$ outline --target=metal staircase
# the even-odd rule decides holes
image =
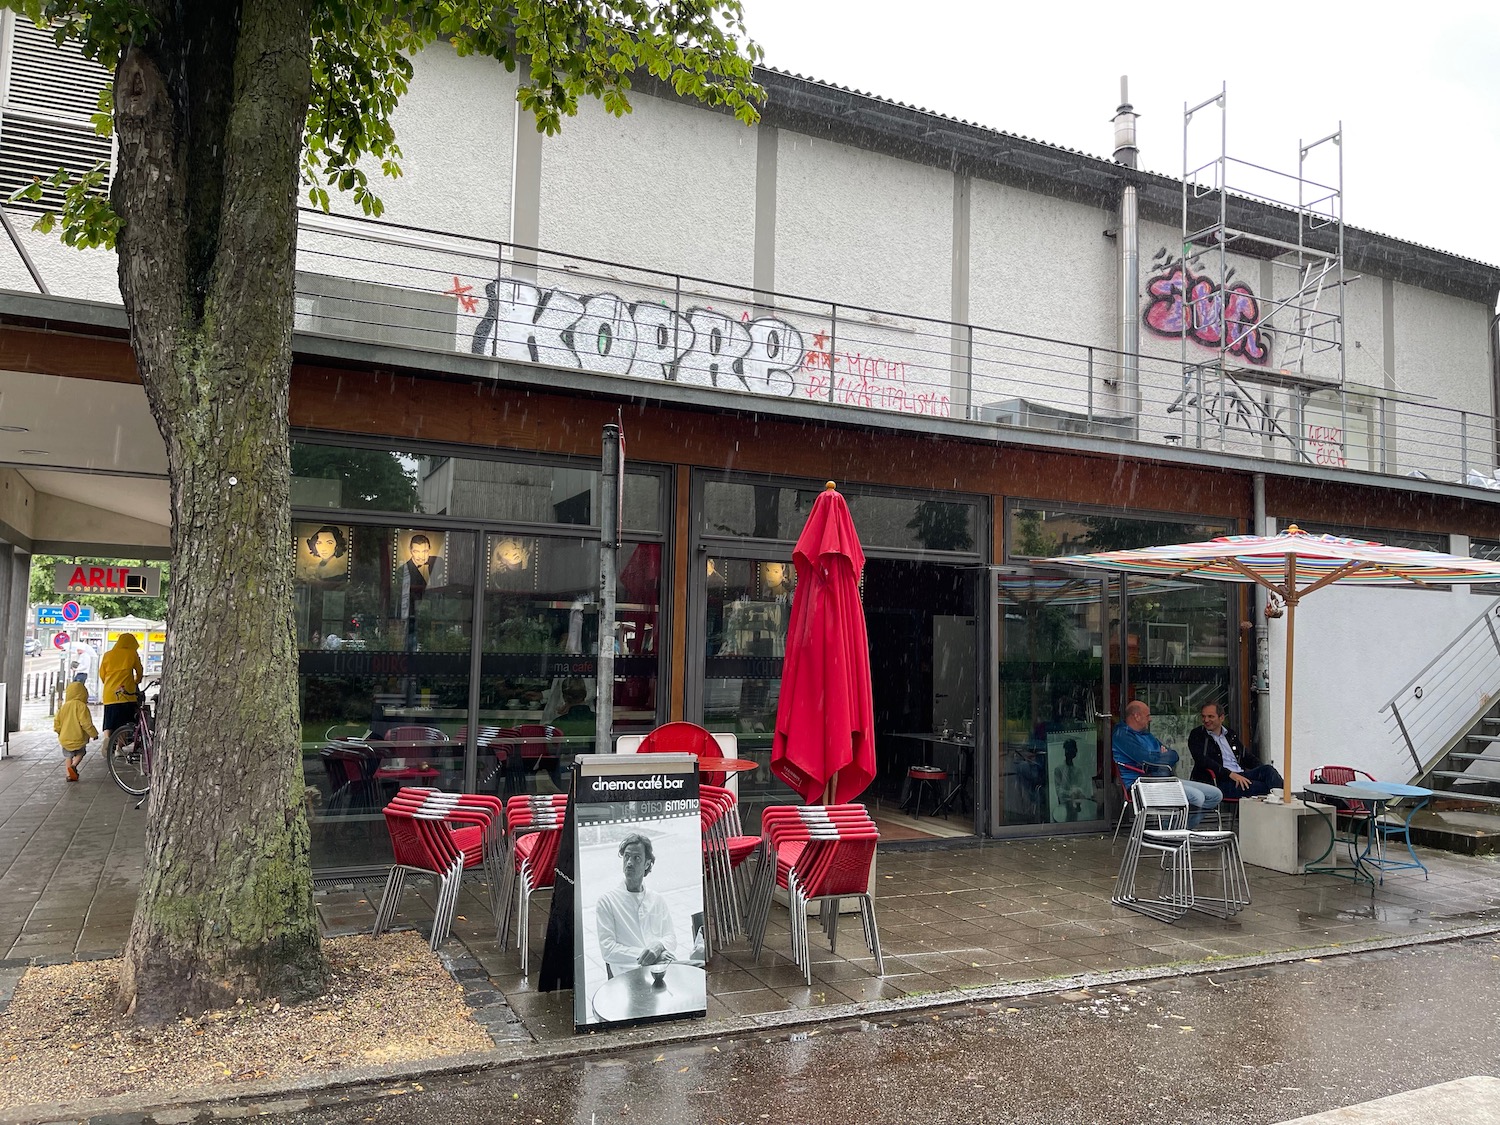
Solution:
[[[1500,601],[1492,600],[1468,626],[1381,709],[1394,742],[1411,758],[1413,777],[1443,797],[1468,801],[1500,811]]]
[[[1490,805],[1500,812],[1500,707],[1492,707],[1452,750],[1442,756],[1428,775],[1427,786],[1448,796]]]

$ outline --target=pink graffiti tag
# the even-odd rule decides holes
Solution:
[[[1143,317],[1146,327],[1159,336],[1174,337],[1182,335],[1186,317],[1192,316],[1186,327],[1188,338],[1207,348],[1218,349],[1227,336],[1227,351],[1258,365],[1268,364],[1270,357],[1270,334],[1257,324],[1260,319],[1257,297],[1245,284],[1231,284],[1224,293],[1219,292],[1210,278],[1196,275],[1178,264],[1148,281],[1147,290],[1151,298]],[[1188,296],[1184,301],[1184,276],[1186,272]]]

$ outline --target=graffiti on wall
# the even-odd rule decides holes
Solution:
[[[1287,409],[1256,398],[1232,382],[1221,390],[1209,387],[1200,395],[1193,387],[1191,379],[1185,379],[1182,391],[1167,408],[1167,414],[1190,413],[1200,407],[1206,424],[1231,430],[1240,430],[1253,437],[1272,440],[1281,439],[1293,444],[1293,433],[1284,425]]]
[[[947,416],[949,397],[912,379],[905,363],[854,351],[834,351],[825,332],[813,333],[814,347],[807,349],[802,331],[787,319],[774,315],[732,314],[709,307],[691,307],[681,312],[654,300],[631,301],[610,292],[583,295],[513,279],[485,283],[483,306],[456,277],[450,291],[464,312],[479,314],[468,346],[473,354],[778,397],[800,396],[844,405]]]
[[[945,417],[951,413],[951,399],[941,389],[914,379],[905,362],[857,351],[835,350],[828,334],[819,333],[814,336],[812,348],[807,351],[801,372],[806,397],[847,405]]]
[[[1149,300],[1142,316],[1146,327],[1157,336],[1180,338],[1186,326],[1187,337],[1195,343],[1217,351],[1220,347],[1254,365],[1267,365],[1271,360],[1272,334],[1259,322],[1262,315],[1257,297],[1249,285],[1234,281],[1234,269],[1228,269],[1222,293],[1209,275],[1194,273],[1190,267],[1163,248],[1153,258],[1152,273],[1146,284]]]

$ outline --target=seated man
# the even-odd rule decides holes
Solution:
[[[1238,735],[1224,724],[1224,712],[1219,703],[1211,702],[1203,705],[1200,711],[1202,725],[1191,732],[1188,739],[1188,747],[1194,761],[1193,780],[1216,785],[1226,797],[1246,797],[1265,796],[1271,789],[1283,787],[1283,780],[1274,766],[1260,763],[1254,752],[1244,747]]]
[[[1172,777],[1179,758],[1177,751],[1163,746],[1159,740],[1149,732],[1150,710],[1145,701],[1135,700],[1127,704],[1124,711],[1124,721],[1115,728],[1112,740],[1112,753],[1114,760],[1120,767],[1121,778],[1127,789],[1140,777]],[[1216,810],[1222,800],[1222,792],[1215,786],[1188,780],[1182,782],[1189,804],[1188,828],[1196,828],[1206,813]]]
[[[644,880],[655,865],[653,841],[641,834],[633,832],[621,841],[617,852],[622,862],[623,884],[600,896],[597,911],[597,932],[601,958],[611,976],[641,967],[675,960],[676,945],[673,922],[665,902],[661,897],[644,887]]]

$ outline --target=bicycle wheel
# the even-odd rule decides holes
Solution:
[[[150,779],[142,744],[137,737],[137,725],[132,722],[124,724],[112,732],[105,754],[110,774],[117,785],[128,794],[139,797],[146,794],[150,787]]]

